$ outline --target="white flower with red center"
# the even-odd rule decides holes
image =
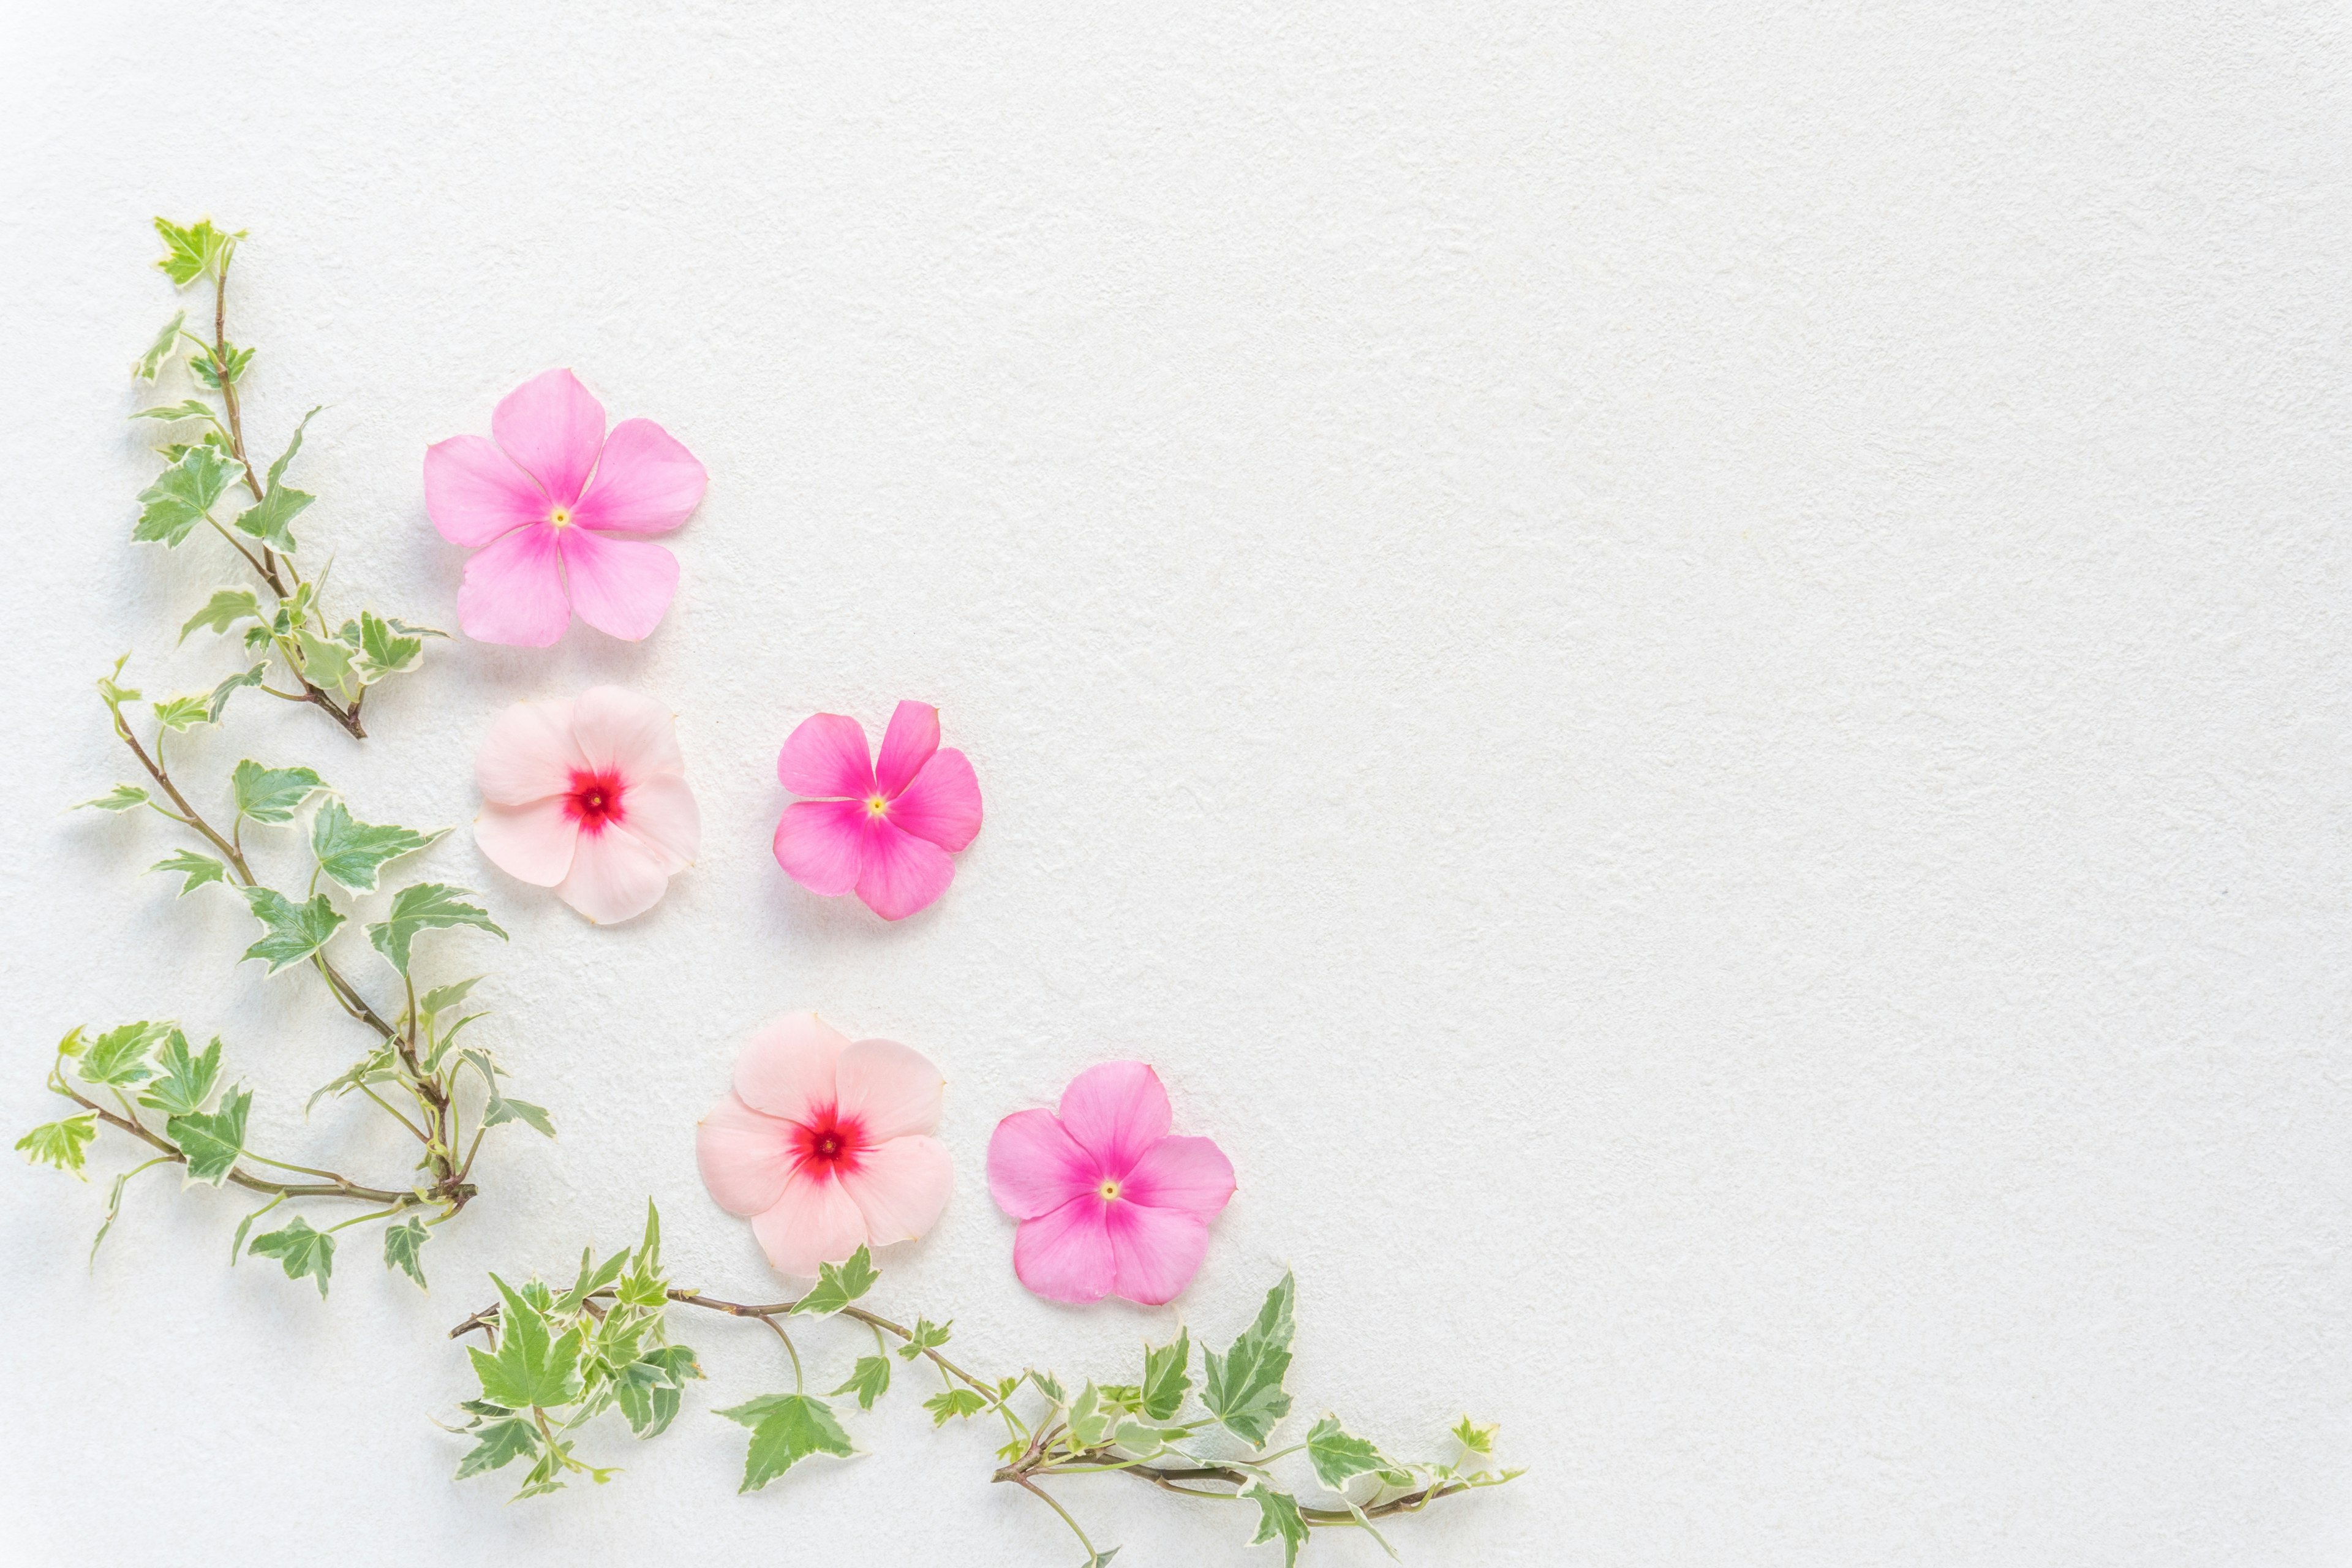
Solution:
[[[486,804],[474,826],[477,844],[499,868],[524,882],[547,888],[594,923],[614,923],[644,912],[662,898],[670,877],[692,862],[699,850],[699,812],[683,777],[673,716],[663,705],[614,686],[593,688],[573,701],[516,704],[495,717],[476,757],[477,780]]]

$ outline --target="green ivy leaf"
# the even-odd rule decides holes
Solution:
[[[359,654],[351,666],[363,684],[371,684],[391,675],[410,670],[421,661],[422,636],[396,633],[394,624],[375,616],[373,612],[362,610],[359,623]]]
[[[173,1028],[157,1059],[163,1071],[139,1097],[139,1103],[174,1115],[200,1112],[218,1081],[223,1047],[220,1038],[215,1037],[203,1055],[193,1054],[185,1036],[179,1028]]]
[[[1180,1330],[1179,1339],[1168,1347],[1146,1347],[1146,1368],[1140,1392],[1140,1409],[1145,1415],[1155,1421],[1167,1421],[1176,1415],[1191,1384],[1189,1371],[1191,1350],[1188,1330]]]
[[[413,1214],[400,1224],[388,1226],[384,1233],[384,1258],[387,1270],[396,1268],[408,1275],[421,1289],[426,1287],[426,1279],[421,1266],[421,1251],[431,1237],[431,1231]]]
[[[421,1010],[427,1017],[449,1010],[463,1002],[483,977],[476,976],[427,990],[418,1003]]]
[[[579,1397],[584,1385],[579,1365],[582,1333],[575,1328],[553,1336],[547,1315],[526,1297],[492,1274],[503,1300],[496,1353],[469,1347],[469,1353],[486,1398],[511,1409],[569,1405]]]
[[[127,652],[117,659],[110,675],[100,679],[95,683],[102,700],[110,710],[118,713],[121,703],[139,700],[141,694],[138,690],[124,688],[119,684],[119,678],[131,655]]]
[[[184,695],[152,704],[152,714],[161,726],[173,731],[184,731],[194,725],[210,721],[209,695]]]
[[[860,1357],[856,1363],[851,1375],[843,1384],[830,1392],[835,1396],[854,1394],[861,1409],[870,1410],[877,1398],[887,1391],[891,1372],[887,1356],[876,1354]]]
[[[444,836],[442,832],[420,833],[397,826],[372,826],[356,821],[340,801],[329,798],[314,816],[311,826],[312,850],[321,871],[349,890],[364,893],[376,891],[379,869],[392,859],[426,848]]]
[[[28,1163],[47,1163],[81,1176],[87,1147],[95,1136],[96,1113],[92,1111],[35,1127],[15,1144],[16,1150],[26,1153]]]
[[[254,353],[253,348],[232,349],[226,354],[225,377],[220,364],[215,363],[218,349],[208,350],[205,355],[189,359],[188,367],[196,382],[209,389],[219,390],[225,381],[232,384],[241,379]]]
[[[1191,1435],[1181,1426],[1159,1426],[1130,1419],[1119,1421],[1111,1436],[1111,1441],[1118,1447],[1139,1458],[1149,1458],[1160,1452],[1170,1445],[1182,1440]]]
[[[1069,1442],[1075,1449],[1089,1449],[1097,1447],[1107,1441],[1118,1418],[1118,1409],[1102,1400],[1101,1392],[1090,1380],[1070,1404],[1066,1419]]]
[[[326,894],[316,894],[305,904],[297,905],[281,894],[268,888],[247,887],[239,889],[252,911],[268,928],[265,935],[248,948],[242,958],[267,960],[269,974],[307,960],[320,949],[345,920],[333,907]]]
[[[551,1310],[558,1315],[575,1314],[592,1295],[617,1280],[631,1254],[626,1248],[611,1256],[600,1266],[593,1266],[593,1251],[583,1248],[580,1268],[574,1285],[553,1304]]]
[[[289,1280],[315,1277],[321,1298],[327,1296],[335,1245],[333,1236],[314,1230],[306,1220],[297,1217],[282,1229],[255,1237],[249,1245],[248,1255],[277,1257]]]
[[[879,1278],[866,1247],[861,1244],[846,1261],[841,1264],[821,1263],[819,1282],[793,1306],[793,1312],[822,1316],[835,1312],[867,1293]]]
[[[251,1093],[239,1088],[226,1092],[217,1111],[173,1115],[167,1121],[167,1131],[185,1156],[188,1179],[219,1186],[242,1152]],[[289,1277],[299,1278],[289,1265]]]
[[[308,629],[299,629],[293,636],[302,657],[303,674],[313,685],[331,689],[340,688],[347,683],[351,673],[352,650],[342,643],[320,638]]]
[[[117,784],[108,795],[78,804],[73,809],[94,808],[112,813],[119,813],[148,802],[151,797],[144,789],[126,784]]]
[[[173,357],[179,343],[181,331],[185,320],[185,310],[175,314],[135,363],[132,371],[134,380],[152,384],[163,367]],[[147,416],[158,416],[156,411],[145,411]]]
[[[184,879],[179,896],[183,896],[201,885],[216,880],[226,884],[226,869],[224,863],[213,858],[182,848],[149,868],[149,873],[169,872],[182,875]]]
[[[1238,1494],[1241,1498],[1256,1502],[1262,1515],[1251,1545],[1279,1540],[1284,1546],[1286,1568],[1295,1564],[1299,1548],[1307,1538],[1308,1527],[1293,1496],[1272,1489],[1261,1480],[1254,1480]]]
[[[165,256],[155,264],[181,287],[204,275],[217,276],[236,241],[245,237],[245,230],[228,234],[216,228],[208,217],[182,227],[158,216],[152,222],[168,247]]]
[[[88,1083],[123,1087],[142,1081],[152,1076],[147,1059],[151,1047],[172,1031],[172,1024],[143,1021],[116,1026],[86,1044],[79,1057],[76,1071]]]
[[[1451,1430],[1451,1434],[1467,1452],[1489,1457],[1493,1450],[1494,1441],[1498,1426],[1491,1424],[1482,1426],[1475,1424],[1465,1415]]]
[[[658,1213],[653,1202],[648,1200],[646,1223],[641,1242],[617,1287],[617,1301],[625,1306],[658,1308],[666,1304],[667,1288],[660,1259],[660,1227]]]
[[[798,1394],[763,1396],[715,1413],[752,1429],[740,1493],[758,1489],[803,1458],[818,1453],[847,1458],[853,1451],[849,1439],[826,1405],[815,1397]]]
[[[314,1108],[319,1100],[331,1096],[339,1098],[362,1084],[395,1080],[400,1075],[394,1064],[394,1047],[382,1043],[336,1078],[314,1091],[306,1103],[305,1114]]]
[[[551,1117],[543,1108],[533,1103],[493,1093],[486,1105],[482,1121],[483,1126],[496,1126],[519,1120],[550,1139],[556,1136]]]
[[[990,1407],[988,1400],[977,1391],[963,1386],[946,1389],[924,1401],[923,1407],[932,1414],[935,1427],[943,1426],[950,1418],[968,1418]]]
[[[507,935],[480,907],[461,900],[471,894],[468,889],[437,883],[407,886],[396,895],[387,919],[366,927],[371,942],[396,971],[406,976],[409,972],[412,944],[416,934],[425,930],[469,925],[505,940]]]
[[[1255,1322],[1245,1329],[1224,1355],[1205,1352],[1202,1402],[1223,1425],[1252,1444],[1260,1447],[1292,1405],[1281,1384],[1291,1362],[1295,1280],[1287,1272],[1269,1293]]]
[[[205,606],[184,623],[180,637],[181,642],[197,627],[207,627],[215,633],[225,633],[233,626],[245,619],[266,620],[257,597],[251,591],[240,589],[222,589],[215,592]]]
[[[153,406],[135,411],[127,417],[134,420],[142,419],[178,422],[193,418],[200,418],[217,423],[212,409],[203,402],[191,398],[177,404]]]
[[[1337,1492],[1350,1477],[1376,1471],[1387,1471],[1392,1468],[1370,1442],[1347,1435],[1334,1415],[1328,1414],[1310,1429],[1306,1441],[1307,1456],[1320,1483]]]
[[[300,420],[285,450],[268,470],[262,500],[235,519],[237,529],[284,552],[292,553],[298,547],[289,529],[291,521],[316,500],[313,495],[285,486],[281,480],[286,468],[300,448],[308,423],[320,409],[315,406]],[[231,381],[242,374],[245,362],[252,351],[243,351],[233,360]]]
[[[620,1369],[614,1382],[614,1398],[635,1435],[642,1439],[655,1436],[667,1428],[679,1409],[684,1381],[703,1377],[691,1348],[682,1345],[670,1345],[656,1348]]]
[[[242,675],[226,678],[213,689],[208,700],[207,721],[218,723],[229,699],[237,689],[260,686],[268,667],[264,664],[256,664]]]
[[[162,542],[171,548],[181,543],[197,522],[203,521],[227,484],[230,471],[218,451],[205,444],[189,447],[138,498],[142,510],[131,536],[135,542]]]
[[[238,815],[260,824],[276,825],[289,821],[297,808],[312,794],[328,787],[316,773],[306,767],[267,769],[248,759],[240,761],[233,771],[232,782]]]
[[[927,1318],[919,1318],[918,1322],[906,1342],[897,1348],[897,1352],[902,1359],[912,1362],[925,1351],[949,1342],[952,1321],[947,1324],[934,1324]]]
[[[489,1423],[479,1428],[478,1444],[462,1458],[456,1479],[461,1479],[502,1468],[517,1458],[536,1453],[540,1441],[537,1428],[529,1421],[512,1416]]]

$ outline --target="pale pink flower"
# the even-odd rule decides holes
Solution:
[[[574,609],[585,622],[619,638],[640,640],[659,625],[679,577],[677,559],[661,545],[617,536],[666,533],[680,526],[699,501],[708,483],[704,467],[658,425],[642,418],[625,420],[606,434],[604,409],[569,370],[551,370],[526,383],[499,402],[491,418],[494,439],[458,436],[427,447],[424,477],[427,513],[450,543],[479,550],[467,563],[458,601],[458,621],[467,636],[482,641],[529,647],[548,647],[561,638]]]
[[[475,773],[486,804],[475,823],[476,842],[495,866],[526,883],[554,889],[558,896],[595,923],[612,923],[637,915],[661,900],[669,878],[698,854],[700,827],[698,805],[685,783],[672,714],[661,704],[615,687],[592,688],[575,700],[515,704],[495,717],[478,751]]]
[[[1000,1207],[1020,1222],[1014,1244],[1013,1267],[1024,1285],[1041,1296],[1063,1301],[1093,1301],[1111,1292],[1146,1305],[1165,1303],[1189,1285],[1205,1255],[1209,1222],[1224,1207],[1235,1188],[1233,1167],[1213,1142],[1203,1137],[1172,1136],[1169,1098],[1151,1067],[1124,1060],[1089,1068],[1066,1086],[1056,1113],[1035,1108],[1004,1118],[992,1137],[988,1158],[990,1190]]]
[[[812,797],[786,808],[773,839],[774,857],[787,873],[813,892],[828,897],[852,891],[885,920],[898,921],[928,906],[944,892],[954,876],[950,854],[964,847],[982,826],[982,802],[972,767],[961,750],[940,749],[938,710],[926,703],[901,701],[889,721],[878,760],[870,758],[866,732],[853,719],[822,712],[802,722],[788,739],[778,758],[778,777],[793,794]]]
[[[917,1238],[937,1222],[953,1182],[950,1156],[932,1133],[940,1113],[943,1081],[934,1064],[905,1045],[877,1038],[852,1041],[809,1012],[782,1016],[754,1034],[736,1061],[732,1091],[700,1121],[697,1135],[698,1163],[708,1190],[722,1209],[751,1219],[755,1237],[779,1273],[814,1279],[821,1263],[845,1260],[861,1245],[875,1247]]]

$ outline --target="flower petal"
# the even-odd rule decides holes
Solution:
[[[1236,1188],[1232,1165],[1216,1144],[1205,1137],[1171,1136],[1161,1140],[1142,1155],[1120,1184],[1123,1200],[1150,1207],[1190,1213],[1205,1219],[1221,1212]]]
[[[1024,1286],[1038,1295],[1063,1301],[1082,1302],[1098,1300],[1112,1289],[1117,1270],[1104,1214],[1108,1206],[1090,1191],[1043,1215],[1022,1222],[1016,1235],[1013,1254],[1014,1271]]]
[[[428,515],[445,540],[467,548],[482,546],[516,527],[547,521],[552,505],[535,481],[485,437],[460,436],[429,446],[425,457],[424,485]]]
[[[755,1111],[730,1092],[701,1121],[697,1128],[697,1156],[699,1172],[713,1200],[730,1214],[746,1216],[758,1215],[775,1205],[796,1162],[790,1122]]]
[[[883,919],[896,921],[916,913],[937,900],[954,878],[952,861],[940,847],[900,830],[886,819],[871,818],[865,828],[862,868],[856,886],[857,896]]]
[[[572,773],[588,766],[572,735],[573,702],[568,701],[515,703],[494,716],[478,749],[476,763],[477,785],[487,801],[518,806],[569,791]]]
[[[896,1041],[871,1037],[855,1042],[839,1056],[835,1068],[836,1104],[840,1115],[857,1118],[868,1142],[877,1143],[933,1131],[939,1123],[944,1081],[937,1067],[920,1053]]]
[[[1002,1120],[992,1135],[986,1162],[991,1194],[1001,1209],[1017,1219],[1031,1219],[1046,1214],[1078,1196],[1094,1194],[1102,1178],[1096,1162],[1073,1142],[1053,1113],[1041,1108],[1017,1112]]]
[[[562,579],[554,527],[536,524],[509,531],[467,559],[458,595],[458,621],[466,635],[478,641],[521,647],[548,647],[559,640],[569,624],[570,607]]]
[[[640,641],[658,626],[675,594],[680,570],[675,556],[662,546],[646,542],[593,533],[576,526],[557,530],[573,607],[587,624],[623,640]]]
[[[1125,1299],[1154,1306],[1173,1299],[1194,1277],[1205,1254],[1208,1237],[1207,1222],[1199,1215],[1177,1210],[1154,1208],[1121,1201],[1107,1204],[1104,1220],[1115,1265],[1114,1291]]]
[[[856,886],[863,866],[866,808],[856,801],[803,801],[787,807],[772,840],[774,857],[786,872],[812,892],[828,897],[848,892]]]
[[[975,775],[966,756],[955,748],[936,752],[917,774],[910,785],[891,803],[887,817],[901,829],[952,853],[965,847],[982,826],[982,804]]]
[[[569,874],[555,887],[556,895],[595,924],[612,924],[635,917],[658,903],[667,888],[669,873],[663,853],[618,823],[607,822],[601,832],[581,832]]]
[[[816,1278],[820,1263],[843,1261],[869,1238],[865,1217],[839,1181],[796,1171],[787,1181],[775,1205],[753,1218],[753,1232],[772,1265],[780,1273],[804,1278]]]
[[[674,714],[664,703],[617,686],[606,685],[591,688],[574,701],[571,717],[572,730],[580,752],[592,771],[617,771],[625,786],[633,786],[656,773],[681,773],[684,763],[676,740]]]
[[[1124,1181],[1148,1151],[1169,1134],[1172,1117],[1167,1094],[1152,1068],[1139,1062],[1121,1061],[1097,1065],[1079,1074],[1066,1088],[1059,1103],[1059,1118],[1075,1142],[1097,1159],[1107,1176]]]
[[[491,863],[509,875],[537,887],[552,888],[562,882],[572,868],[580,829],[562,796],[552,796],[519,806],[488,802],[474,823],[476,843]]]
[[[908,700],[898,702],[889,721],[874,770],[880,794],[894,800],[910,783],[940,746],[938,710],[931,705]]]
[[[570,508],[576,502],[595,462],[605,434],[605,411],[569,369],[547,371],[516,389],[499,404],[492,417],[492,433],[499,448],[543,488],[554,507]]]
[[[844,1173],[836,1178],[864,1217],[869,1242],[877,1247],[919,1237],[938,1221],[952,1188],[952,1162],[945,1146],[933,1137],[915,1135],[895,1138],[861,1152],[856,1170]]]
[[[592,480],[574,510],[574,524],[600,530],[640,534],[666,532],[678,527],[698,504],[707,486],[707,470],[685,447],[653,421],[635,417],[615,426],[604,442]]]
[[[699,857],[700,827],[698,806],[681,775],[664,772],[626,784],[621,798],[623,828],[649,845],[663,858],[667,874],[675,875]]]
[[[778,1017],[753,1033],[739,1056],[731,1077],[734,1092],[751,1107],[776,1117],[806,1122],[816,1110],[833,1105],[837,1098],[835,1063],[851,1042],[812,1012],[803,1011]]]
[[[786,741],[779,755],[777,769],[780,782],[796,795],[824,799],[863,798],[874,793],[875,783],[866,734],[854,720],[836,714],[819,713],[803,721]]]

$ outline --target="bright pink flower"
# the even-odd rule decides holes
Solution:
[[[604,409],[569,370],[551,370],[524,384],[499,404],[492,416],[493,439],[459,436],[428,447],[425,468],[425,501],[432,521],[449,542],[480,550],[467,560],[457,605],[465,634],[480,641],[530,647],[548,647],[562,637],[573,609],[589,624],[619,638],[641,640],[659,624],[676,588],[679,570],[675,557],[662,546],[617,535],[665,533],[680,526],[702,498],[708,479],[700,463],[657,425],[643,418],[625,420],[606,435]]]
[[[944,1081],[932,1063],[910,1047],[881,1038],[853,1042],[809,1012],[780,1017],[753,1035],[734,1066],[733,1090],[699,1122],[697,1138],[698,1166],[711,1195],[724,1210],[751,1218],[755,1237],[778,1272],[814,1279],[821,1262],[845,1260],[860,1245],[877,1246],[916,1238],[937,1222],[953,1182],[950,1155],[931,1132],[939,1119]]]
[[[660,704],[614,686],[591,689],[574,701],[515,704],[495,717],[478,751],[475,772],[486,805],[475,822],[476,843],[497,867],[524,882],[554,889],[558,896],[595,923],[628,920],[660,900],[670,877],[698,854],[700,827],[698,806],[684,780],[672,714]]]
[[[877,761],[870,758],[866,732],[853,719],[820,713],[798,725],[779,753],[778,776],[788,790],[809,798],[786,808],[773,839],[774,857],[788,874],[815,894],[834,897],[852,890],[885,920],[898,921],[928,906],[944,892],[954,876],[950,854],[964,847],[982,826],[982,802],[971,765],[961,750],[940,749],[938,710],[928,704],[902,700],[893,711]]]
[[[1210,1139],[1171,1136],[1171,1114],[1167,1094],[1149,1065],[1117,1061],[1086,1069],[1066,1088],[1057,1114],[1038,1109],[1017,1112],[998,1123],[987,1158],[991,1192],[999,1206],[1019,1221],[1013,1262],[1022,1283],[1039,1295],[1063,1301],[1093,1301],[1113,1292],[1130,1300],[1154,1305],[1169,1301],[1191,1281],[1205,1254],[1209,1222],[1225,1206],[1235,1187],[1232,1165]]]

